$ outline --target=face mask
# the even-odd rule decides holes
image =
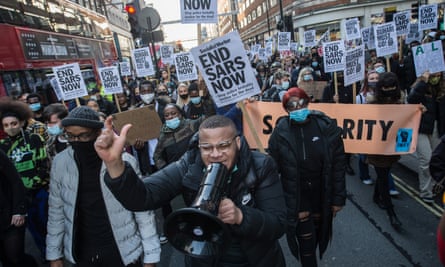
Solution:
[[[445,35],[440,35],[439,39],[440,37],[440,40],[445,40]]]
[[[97,156],[97,154],[94,147],[94,144],[96,140],[92,140],[92,141],[83,142],[77,141],[70,142],[70,144],[72,148],[77,155],[89,158],[89,157],[93,156]]]
[[[47,132],[48,130],[49,135],[54,136],[56,136],[62,134],[63,131],[64,130],[57,125],[55,125],[53,126],[47,127]]]
[[[158,92],[158,96],[166,96],[169,94],[166,92]]]
[[[368,80],[368,87],[371,88],[376,88],[377,82],[369,82]]]
[[[289,85],[289,81],[285,81],[281,83],[283,84],[281,85],[284,90],[287,90],[288,89],[290,84]]]
[[[380,74],[385,72],[385,68],[382,66],[380,66],[376,68],[375,71]]]
[[[12,128],[4,129],[4,130],[7,134],[8,136],[13,137],[17,135],[21,132],[21,128],[19,127],[17,128]]]
[[[393,97],[397,96],[398,91],[396,90],[382,90],[381,93],[383,97]]]
[[[318,66],[318,62],[314,61],[316,62],[312,62],[312,67],[317,67]]]
[[[41,109],[41,104],[39,103],[32,103],[34,104],[30,104],[29,106],[33,112],[37,111]]]
[[[140,95],[141,99],[145,104],[149,104],[153,101],[155,94],[153,93],[149,93],[147,94],[142,94]]]
[[[429,83],[432,85],[437,85],[440,81],[440,77],[432,77],[430,78],[429,79]]]
[[[201,97],[199,96],[197,97],[191,97],[190,100],[192,103],[196,105],[200,103],[201,101]]]
[[[307,74],[303,76],[303,80],[305,81],[308,81],[312,80],[312,76],[313,75]]]
[[[93,95],[89,97],[91,98],[89,99],[95,100],[93,101],[97,101],[97,96]]]
[[[184,100],[188,98],[188,94],[182,94],[184,95],[179,95],[181,99],[185,99]]]
[[[165,121],[167,127],[173,130],[177,129],[179,127],[181,120],[180,121],[179,117],[178,117],[168,120]]]
[[[289,113],[290,119],[295,121],[296,122],[304,122],[307,118],[310,112],[308,109],[309,108],[303,108],[299,109],[292,111]]]

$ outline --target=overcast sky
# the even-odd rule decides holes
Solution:
[[[174,24],[168,24],[163,26],[165,39],[166,42],[181,40],[184,47],[187,48],[191,48],[197,45],[197,24],[186,24],[176,23]],[[153,4],[153,8],[157,10],[161,18],[161,23],[165,22],[176,21],[181,19],[180,10],[180,4],[179,0],[145,0],[147,5],[151,3]]]

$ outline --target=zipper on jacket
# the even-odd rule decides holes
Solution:
[[[306,154],[305,147],[304,132],[302,127],[300,127],[301,136],[302,140],[302,144],[303,156],[303,160],[306,160]]]

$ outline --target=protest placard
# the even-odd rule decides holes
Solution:
[[[374,31],[372,26],[368,27],[366,27],[361,29],[362,37],[363,42],[369,50],[374,49],[375,49],[375,40]]]
[[[309,30],[304,32],[304,47],[306,47],[310,48],[316,45],[317,44],[316,39],[316,31],[314,30]]]
[[[326,73],[338,71],[342,71],[344,69],[345,65],[345,52],[344,42],[341,40],[337,41],[328,42],[323,44],[323,55],[324,70]]]
[[[264,61],[262,62],[267,62],[268,59],[266,53],[266,49],[264,48],[260,48],[258,51],[258,56],[259,60]]]
[[[160,131],[162,124],[158,114],[155,109],[154,105],[149,106],[143,107],[131,110],[113,114],[113,126],[120,132],[123,126],[127,124],[131,124],[132,126],[128,132],[126,141],[131,145],[135,144],[136,138],[145,141],[159,137]]]
[[[55,93],[58,100],[59,101],[63,100],[63,95],[55,77],[54,77],[50,79],[50,83]]]
[[[342,129],[342,135],[346,153],[375,154],[388,155],[414,153],[416,149],[418,129],[420,123],[421,111],[418,105],[407,104],[403,105],[386,105],[372,104],[360,105],[342,104],[310,103],[308,107],[311,110],[316,110],[321,111],[337,121],[338,126]],[[254,129],[250,129],[244,123],[243,128],[243,133],[251,148],[259,148],[253,136],[253,132],[257,135],[263,147],[267,149],[268,141],[279,118],[287,115],[284,110],[281,103],[257,101],[246,106],[246,112],[243,116],[249,116],[253,123]]]
[[[273,42],[267,42],[265,47],[266,51],[266,56],[268,57],[272,56],[273,52]]]
[[[99,75],[104,89],[104,94],[111,94],[122,93],[123,91],[122,83],[120,77],[119,72],[117,67],[113,66],[109,67],[98,68]]]
[[[150,52],[148,47],[142,47],[144,48],[140,48],[132,50],[132,57],[137,78],[138,77],[143,77],[153,75],[155,74],[154,66],[152,60]]]
[[[397,36],[405,35],[409,34],[410,30],[409,28],[410,26],[411,13],[408,9],[407,11],[399,12],[395,14],[394,15],[393,19],[395,23]]]
[[[318,41],[318,45],[320,45],[320,46],[324,43],[332,41],[330,39],[330,32],[328,29],[326,32],[322,34],[322,35]]]
[[[350,41],[355,39],[359,39],[361,38],[361,34],[359,22],[358,18],[353,18],[351,19],[343,20],[344,24],[345,33],[345,37],[346,41]]]
[[[260,89],[251,66],[244,51],[243,45],[240,37],[237,31],[233,31],[224,36],[212,40],[200,46],[191,49],[195,62],[198,66],[206,83],[208,90],[216,104],[219,107],[238,102],[249,97],[260,93]]]
[[[174,52],[174,47],[170,45],[163,45],[160,47],[161,57],[161,61],[165,64],[173,64],[174,62],[173,56]]]
[[[130,76],[132,75],[131,71],[131,67],[130,62],[120,62],[119,64],[121,76]]]
[[[299,87],[304,90],[311,99],[312,101],[319,102],[321,101],[323,92],[328,83],[326,82],[328,81],[303,81],[305,80],[298,82],[298,87]]]
[[[421,5],[419,8],[419,31],[421,31],[431,29],[436,29],[437,27],[438,15],[438,11],[437,4],[432,4],[430,5]]]
[[[84,80],[80,70],[79,63],[71,63],[73,64],[68,64],[60,66],[54,67],[52,68],[59,87],[61,91],[63,100],[69,100],[84,96],[88,94]]]
[[[390,55],[394,53],[398,53],[398,43],[396,29],[394,21],[388,23],[376,25],[373,26],[374,30],[376,50],[378,57],[383,56]]]
[[[419,24],[417,23],[410,23],[409,30],[410,28],[410,31],[406,37],[405,42],[405,44],[409,44],[414,41],[418,41],[420,43],[422,40],[423,36],[423,32],[420,32],[419,29]]]
[[[442,44],[440,40],[432,42],[423,44],[418,46],[412,47],[412,51],[415,65],[416,75],[419,78],[425,71],[429,71],[431,73],[435,73],[445,71],[445,66],[444,61]]]
[[[366,67],[365,66],[365,55],[364,46],[360,46],[346,51],[346,66],[344,70],[344,85],[347,86],[356,82],[358,82],[364,79],[365,71]]]
[[[177,77],[178,81],[181,82],[195,80],[199,79],[198,78],[198,74],[192,54],[189,52],[183,52],[185,53],[180,53],[174,54],[174,62],[176,67]]]
[[[281,51],[285,51],[290,50],[291,38],[291,33],[289,32],[279,32],[278,35],[278,50]]]
[[[183,24],[198,23],[218,23],[217,0],[180,0],[181,16],[181,21]]]
[[[298,50],[299,43],[297,42],[291,42],[290,46],[290,50],[295,54],[297,54]]]

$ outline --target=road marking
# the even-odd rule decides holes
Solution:
[[[442,215],[444,211],[444,209],[440,206],[435,203],[431,204],[428,204],[422,201],[419,196],[419,192],[415,189],[406,183],[400,178],[394,174],[392,173],[391,173],[394,179],[395,184],[402,190],[422,205],[428,210],[438,217],[440,218]]]

